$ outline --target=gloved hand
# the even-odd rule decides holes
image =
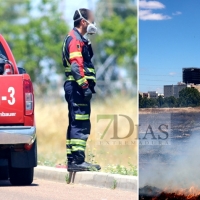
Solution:
[[[92,97],[92,92],[89,87],[87,88],[83,88],[84,100],[86,101],[90,101]]]
[[[94,88],[96,84],[93,80],[88,80],[89,84],[89,87],[92,92],[92,93],[96,93],[94,89]]]

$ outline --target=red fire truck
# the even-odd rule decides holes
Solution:
[[[0,37],[0,180],[9,179],[12,185],[30,185],[33,180],[34,169],[37,165],[37,152],[36,133],[36,129],[34,115],[34,99],[33,86],[30,77],[26,72],[24,68],[17,67],[14,57],[7,43],[1,34]]]

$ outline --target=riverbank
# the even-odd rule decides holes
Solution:
[[[200,111],[200,107],[184,107],[182,108],[140,108],[139,110],[139,114],[150,114],[165,113],[199,113]]]

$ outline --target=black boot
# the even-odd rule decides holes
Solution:
[[[101,168],[101,166],[97,164],[94,164],[86,162],[87,163],[92,166],[93,169],[96,170],[100,170]]]
[[[74,160],[72,163],[68,163],[68,170],[69,172],[76,171],[76,172],[79,171],[94,171],[99,170],[102,168],[98,165],[94,165],[86,162],[79,163],[75,163]]]
[[[86,162],[85,161],[85,152],[83,151],[77,151],[72,153],[73,161],[74,162],[70,163],[69,162],[68,171],[96,171],[101,169],[102,168],[98,165],[96,165]]]
[[[67,159],[67,163],[70,164],[73,162],[73,157],[68,156]]]
[[[74,162],[68,163],[68,171],[71,172],[85,171],[89,171],[90,166],[86,163],[84,162],[80,164],[77,164],[77,163],[73,161]]]

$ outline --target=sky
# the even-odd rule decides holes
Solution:
[[[156,91],[163,94],[163,85],[172,85],[182,81],[182,68],[193,67],[200,67],[200,11],[200,0],[160,0],[156,1],[140,0],[139,5],[140,9],[139,14],[139,83],[139,92]]]
[[[73,17],[75,10],[79,9],[80,8],[87,8],[93,10],[95,10],[95,7],[97,0],[80,0],[82,1],[78,0],[63,0],[61,4],[61,8],[62,10],[65,14],[65,18],[69,24],[71,28],[72,26],[73,28]],[[80,3],[81,1],[81,5]]]
[[[95,10],[96,4],[98,0],[61,0],[61,2],[59,6],[61,12],[64,13],[64,18],[68,24],[72,29],[73,25],[73,17],[75,10],[79,9],[80,8],[87,8],[93,10]],[[39,0],[36,0],[32,2],[35,7],[41,1]],[[34,11],[35,16],[36,15],[39,14],[38,11]],[[81,5],[80,3],[81,1]]]

